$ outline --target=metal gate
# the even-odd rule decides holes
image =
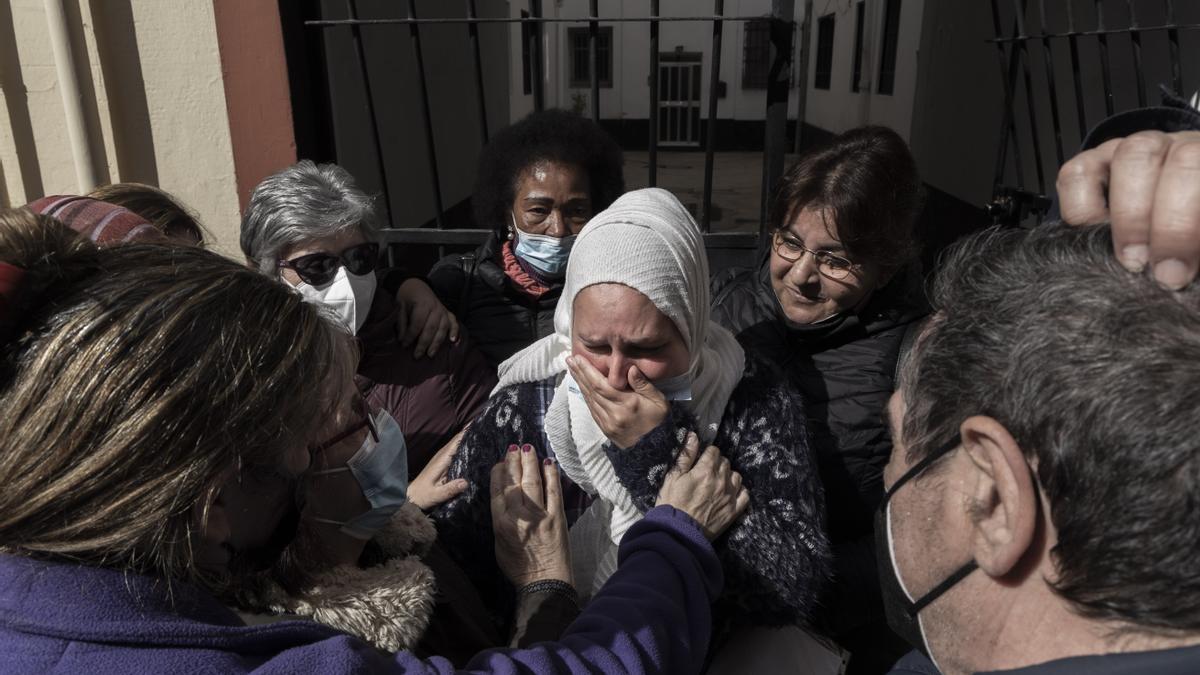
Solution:
[[[712,30],[706,121],[716,122],[720,70],[710,66],[720,63],[725,24],[770,20],[770,58],[765,62],[767,87],[763,161],[763,194],[782,175],[787,144],[787,104],[791,69],[795,0],[773,0],[771,16],[726,16],[723,0],[713,0],[711,16],[662,16],[659,10],[659,0],[649,0],[647,17],[603,17],[598,14],[598,0],[589,0],[589,16],[581,19],[544,17],[541,0],[527,0],[518,17],[479,17],[475,0],[465,0],[463,18],[418,18],[415,0],[408,0],[406,7],[397,2],[403,17],[359,19],[357,0],[345,0],[341,18],[324,18],[303,21],[305,26],[320,31],[348,31],[357,50],[358,68],[365,86],[370,132],[374,139],[380,175],[386,170],[360,33],[365,26],[407,29],[417,70],[416,103],[421,109],[431,189],[438,214],[432,227],[408,228],[387,227],[382,234],[388,244],[435,246],[439,251],[446,245],[469,245],[484,241],[491,231],[483,228],[445,228],[437,155],[421,41],[422,27],[460,25],[469,38],[474,60],[473,85],[481,133],[485,143],[489,133],[479,43],[479,26],[494,24],[521,24],[521,49],[532,72],[528,79],[536,110],[544,109],[542,37],[546,24],[587,24],[590,83],[590,118],[599,121],[601,88],[597,76],[597,39],[601,24],[629,23],[644,25],[649,37],[650,82],[649,87],[648,186],[657,185],[657,151],[660,146],[676,144],[704,145],[705,163],[703,197],[697,218],[710,250],[743,251],[749,258],[763,241],[760,233],[710,232],[716,123],[700,124],[700,80],[703,64],[670,62],[659,50],[659,30],[662,23],[683,22],[711,23]],[[385,188],[382,204],[390,215],[396,212]],[[464,98],[470,100],[469,80],[464,78]]]
[[[989,208],[995,221],[1011,224],[1040,220],[1049,207],[1058,167],[1075,152],[1091,127],[1116,112],[1157,104],[1159,84],[1188,98],[1200,85],[1200,2],[1172,0],[991,0],[991,11],[1005,103],[1000,142],[995,162],[993,200]]]
[[[659,93],[662,108],[659,124],[660,145],[664,147],[698,147],[700,143],[700,88],[702,63],[700,54],[675,56],[665,53],[659,67]]]

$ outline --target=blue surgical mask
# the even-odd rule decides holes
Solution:
[[[388,412],[381,410],[373,419],[378,438],[369,433],[358,450],[343,467],[311,472],[316,476],[348,471],[352,473],[370,505],[369,510],[345,522],[313,517],[315,521],[341,526],[341,532],[358,539],[368,540],[385,527],[392,517],[407,500],[407,491],[409,482],[406,443],[398,424]]]
[[[537,271],[547,279],[558,279],[564,277],[571,249],[577,235],[569,235],[562,238],[526,233],[515,227],[514,218],[514,232],[515,239],[514,254]]]

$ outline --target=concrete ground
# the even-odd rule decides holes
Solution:
[[[760,217],[763,156],[761,152],[716,152],[714,158],[712,216],[710,228],[712,232],[753,232],[758,230]],[[673,151],[660,149],[657,158],[657,186],[672,191],[697,219],[702,206],[705,162],[705,154],[700,151]],[[625,180],[627,189],[636,189],[648,186],[648,151],[625,151]]]

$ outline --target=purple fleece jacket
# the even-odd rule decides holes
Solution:
[[[454,667],[442,657],[421,660],[407,652],[388,656],[349,636],[316,623],[295,621],[248,627],[211,596],[194,586],[175,584],[173,605],[164,597],[164,584],[154,578],[105,569],[39,561],[15,556],[0,556],[0,671],[7,673],[112,673],[452,673]],[[630,530],[619,548],[619,569],[557,643],[545,643],[522,650],[500,649],[480,653],[468,664],[467,673],[700,673],[710,634],[710,605],[722,586],[721,567],[711,546],[690,516],[666,506],[656,508]]]

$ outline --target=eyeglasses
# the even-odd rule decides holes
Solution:
[[[314,286],[321,286],[333,280],[336,275],[339,265],[344,265],[348,272],[357,275],[364,275],[374,270],[379,258],[379,244],[370,242],[347,248],[338,255],[323,252],[304,255],[288,260],[279,260],[278,267],[292,269],[304,282]]]
[[[845,279],[855,269],[856,265],[847,259],[825,251],[815,251],[807,248],[781,230],[774,233],[773,240],[773,248],[774,252],[789,263],[794,263],[800,260],[805,253],[812,254],[818,266],[818,270],[822,275],[835,280]]]

